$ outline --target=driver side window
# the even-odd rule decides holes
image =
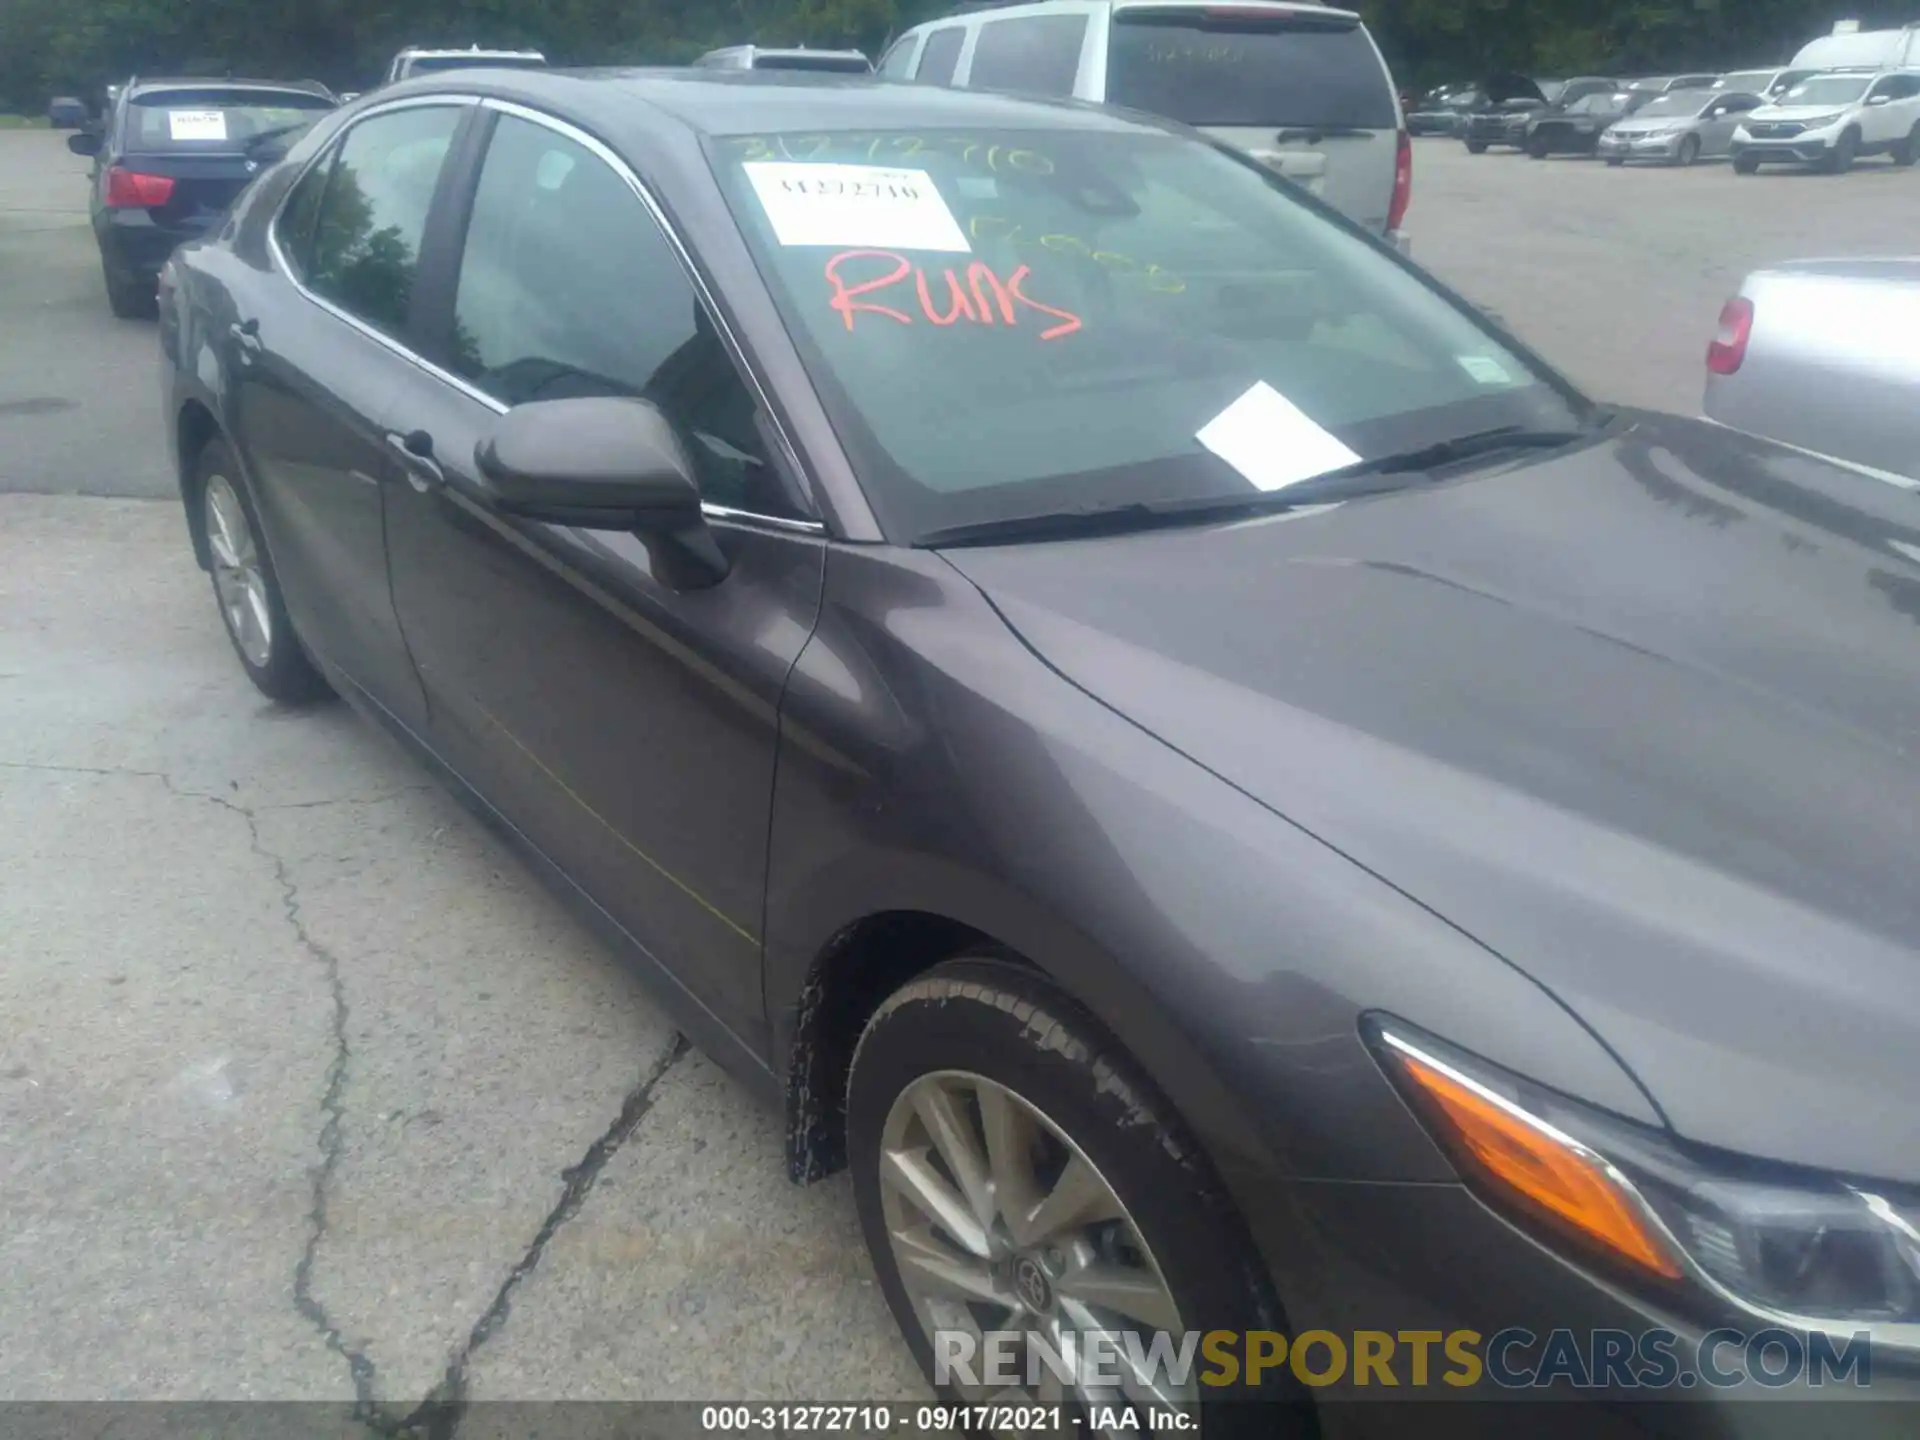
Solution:
[[[458,276],[450,369],[505,405],[579,396],[629,396],[654,402],[682,434],[704,499],[731,508],[783,518],[803,518],[783,487],[760,438],[757,407],[671,244],[633,189],[598,156],[552,129],[517,117],[501,116],[482,168]]]

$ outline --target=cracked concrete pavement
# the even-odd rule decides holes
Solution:
[[[187,544],[162,445],[152,327],[107,315],[85,216],[84,165],[47,132],[0,132],[0,493],[0,512],[0,1400],[272,1399],[337,1400],[377,1430],[413,1416],[448,1434],[469,1399],[895,1398],[925,1393],[873,1284],[844,1180],[800,1191],[783,1180],[780,1121],[692,1052],[639,988],[486,832],[379,733],[338,704],[293,711],[266,704],[240,673]],[[165,502],[69,497],[165,495]]]
[[[0,1074],[0,1399],[291,1398],[356,1401],[377,1425],[481,1399],[899,1398],[923,1393],[872,1282],[843,1180],[801,1191],[782,1178],[779,1121],[689,1049],[660,1012],[494,840],[387,740],[338,704],[290,712],[261,701],[238,669],[170,504],[0,495]]]

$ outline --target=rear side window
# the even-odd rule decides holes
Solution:
[[[1072,95],[1087,27],[1085,15],[1056,15],[986,22],[980,27],[967,82],[968,87],[1056,96]]]
[[[964,27],[954,26],[934,31],[927,37],[922,57],[915,78],[922,83],[937,85],[951,85],[965,38]]]
[[[244,92],[208,88],[200,90],[169,90],[138,95],[126,105],[123,145],[128,152],[142,154],[216,152],[233,153],[268,131],[289,134],[319,119],[335,107],[321,96],[296,92]]]
[[[344,140],[319,204],[307,284],[313,291],[386,334],[401,335],[405,330],[421,242],[441,169],[464,110],[459,106],[433,106],[402,110],[373,117],[354,126]]]
[[[1303,16],[1298,12],[1274,12],[1272,18],[1240,12],[1217,14],[1191,10],[1125,11],[1116,14],[1109,39],[1108,101],[1198,126],[1307,126],[1391,130],[1398,123],[1387,73],[1365,30],[1353,22]]]
[[[320,204],[333,163],[334,156],[330,153],[310,167],[294,187],[274,225],[274,237],[282,256],[296,278],[304,280],[308,273],[311,245]]]

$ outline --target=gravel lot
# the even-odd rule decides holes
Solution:
[[[108,316],[84,209],[84,166],[49,132],[0,132],[0,493],[0,550],[0,1177],[0,1398],[374,1398],[402,1405],[438,1387],[451,1398],[884,1398],[920,1392],[860,1251],[845,1179],[802,1192],[782,1180],[778,1122],[678,1040],[665,1019],[489,838],[374,731],[337,707],[290,714],[264,705],[240,675],[187,550],[177,505],[129,497],[168,497],[151,326]],[[1920,175],[1871,161],[1846,178],[1608,169],[1592,162],[1467,155],[1455,142],[1422,141],[1416,153],[1415,255],[1604,397],[1679,412],[1697,409],[1704,349],[1721,302],[1751,265],[1790,256],[1910,251]]]

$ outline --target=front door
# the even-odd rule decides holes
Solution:
[[[760,938],[778,709],[786,677],[816,620],[825,546],[787,472],[770,462],[764,419],[671,244],[627,180],[594,150],[548,125],[502,113],[472,188],[471,218],[451,236],[458,271],[432,283],[445,294],[444,378],[412,376],[396,396],[396,432],[414,453],[412,478],[388,514],[389,552],[397,609],[429,698],[432,740],[443,756],[725,1025],[761,1050]],[[517,404],[581,395],[646,397],[681,428],[707,500],[737,514],[712,523],[732,572],[716,586],[681,592],[662,582],[640,537],[506,519],[477,504],[473,454],[500,413]]]
[[[376,114],[350,128],[336,150],[307,171],[276,222],[275,242],[292,277],[263,279],[261,285],[300,284],[308,296],[281,295],[250,313],[236,313],[229,335],[235,432],[251,475],[291,616],[301,636],[390,713],[417,732],[425,722],[425,701],[399,631],[387,578],[384,513],[388,494],[406,475],[386,437],[398,377],[417,369],[396,347],[408,339],[410,298],[426,221],[446,157],[467,105],[439,104]],[[248,291],[235,289],[236,310],[247,310]]]

